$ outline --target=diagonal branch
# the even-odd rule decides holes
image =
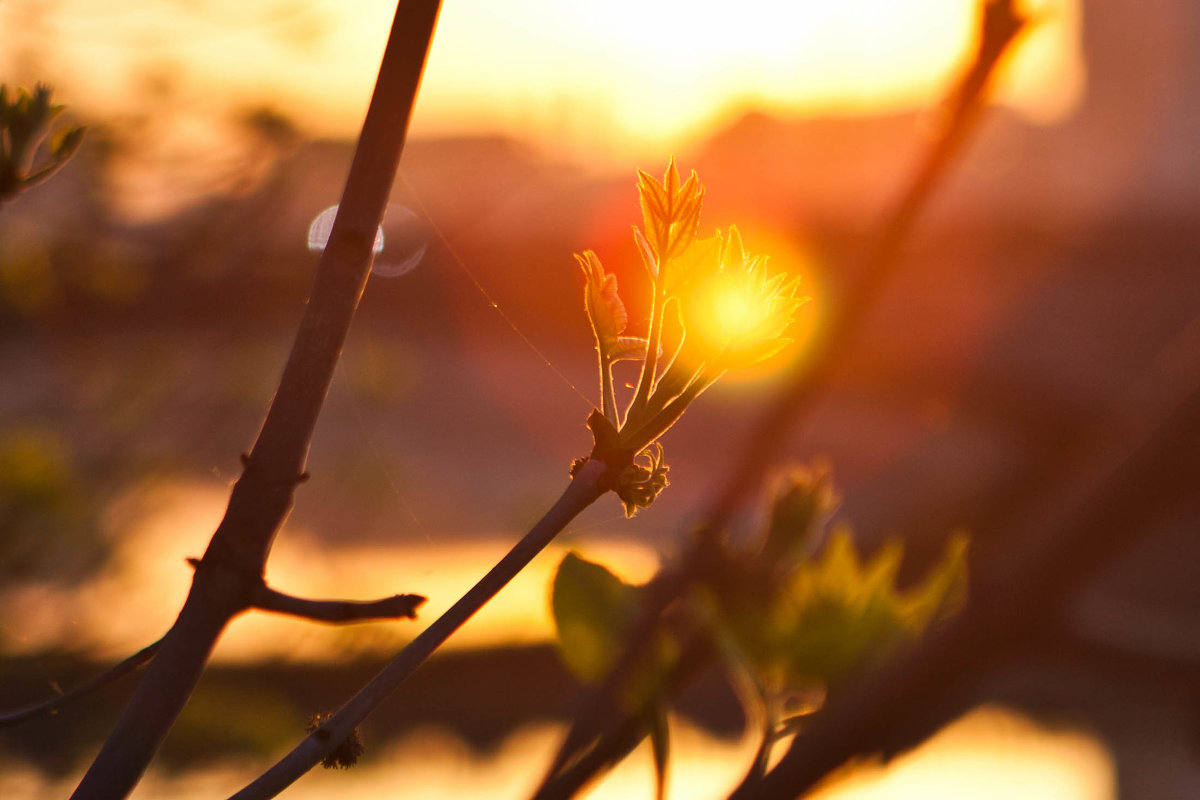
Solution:
[[[370,272],[373,241],[393,183],[440,6],[439,0],[400,0],[379,73],[327,247],[318,266],[311,294],[274,398],[243,473],[233,489],[227,510],[196,570],[187,600],[125,711],[75,791],[73,798],[123,798],[133,789],[191,694],[216,642],[230,620],[250,606],[274,538],[291,509],[293,493],[304,468],[313,431],[346,336]]]
[[[0,728],[19,724],[38,717],[54,713],[76,700],[93,692],[138,669],[153,658],[162,642],[160,639],[128,657],[101,674],[90,679],[66,692],[43,702],[0,715]]]
[[[558,500],[542,518],[496,565],[441,616],[420,634],[331,717],[273,766],[233,796],[229,800],[262,800],[276,796],[328,755],[351,734],[354,728],[401,683],[405,680],[442,644],[532,561],[570,521],[606,491],[607,466],[601,460],[593,459],[583,464]]]
[[[373,601],[317,600],[296,597],[273,589],[263,584],[256,590],[251,606],[259,610],[289,615],[326,623],[349,623],[385,619],[415,619],[417,610],[427,601],[424,596],[413,594],[399,594]]]

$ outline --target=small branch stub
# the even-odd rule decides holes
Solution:
[[[319,600],[300,598],[277,591],[263,584],[255,592],[252,607],[265,611],[290,615],[315,621],[335,624],[387,619],[416,619],[418,610],[427,600],[424,596],[413,594],[399,594],[373,601]]]

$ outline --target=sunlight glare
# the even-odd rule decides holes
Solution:
[[[536,138],[549,145],[627,159],[676,147],[751,107],[782,115],[890,113],[936,104],[971,49],[978,4],[967,0],[846,0],[836,3],[786,3],[775,0],[746,0],[734,10],[657,0],[612,0],[606,3],[562,3],[557,0],[521,0],[501,6],[479,0],[445,4],[424,81],[413,131],[426,135],[476,133],[483,130]],[[36,0],[11,0],[0,5],[0,26],[24,31],[23,18],[36,17],[35,33],[0,64],[11,69],[17,52],[36,53],[66,101],[82,111],[129,113],[148,104],[174,114],[183,102],[219,117],[218,104],[235,107],[268,102],[317,136],[346,136],[358,128],[395,4],[386,0],[364,0],[349,13],[328,0],[298,0],[283,14],[221,0],[199,0],[186,4],[112,2],[101,10],[83,0],[68,0],[40,12]],[[998,99],[1039,123],[1061,120],[1077,105],[1084,89],[1080,0],[1024,0],[1041,22],[1023,43],[999,84]]]
[[[743,287],[730,287],[715,299],[714,308],[715,321],[720,328],[728,332],[729,338],[738,339],[752,329],[754,306],[753,299]]]

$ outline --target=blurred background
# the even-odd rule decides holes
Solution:
[[[310,473],[268,565],[271,584],[295,594],[364,598],[406,591],[429,595],[428,621],[470,585],[558,496],[571,460],[591,448],[583,422],[598,393],[575,253],[591,247],[617,276],[634,319],[647,312],[646,284],[628,227],[639,220],[634,169],[660,174],[670,155],[709,186],[701,230],[738,224],[749,248],[802,277],[810,296],[793,347],[751,374],[728,376],[664,438],[673,485],[632,522],[606,496],[366,724],[368,763],[348,774],[311,774],[292,791],[295,797],[520,796],[540,774],[575,695],[549,644],[548,580],[565,548],[576,548],[640,582],[682,543],[772,388],[849,285],[877,226],[943,119],[942,101],[973,47],[979,7],[969,0],[709,4],[463,0],[443,9],[373,274],[312,446]],[[305,241],[313,218],[337,202],[395,6],[382,0],[140,0],[6,0],[0,6],[0,76],[10,89],[46,82],[88,133],[80,152],[58,176],[0,210],[0,701],[11,708],[52,695],[154,640],[169,626],[189,586],[185,558],[203,552],[276,384],[318,260]],[[1122,441],[1200,372],[1200,147],[1200,9],[1185,0],[1046,0],[1026,5],[1037,21],[1000,74],[992,109],[933,201],[839,380],[788,440],[794,458],[828,462],[862,542],[904,537],[916,562],[956,527],[994,538],[1039,489],[1080,468],[1085,446]],[[1165,681],[1052,659],[1006,672],[979,694],[980,707],[886,770],[866,770],[827,790],[830,797],[1174,798],[1200,795],[1197,680]],[[139,797],[222,797],[300,738],[308,715],[334,708],[417,629],[410,622],[332,629],[258,615],[235,622]],[[1128,649],[1195,665],[1200,658],[1199,544],[1196,502],[1130,534],[1131,549],[1075,602],[1077,622]],[[48,719],[0,732],[0,797],[67,795],[129,694],[129,679]],[[709,679],[681,701],[676,796],[724,796],[751,752],[729,690]],[[650,795],[648,757],[600,786],[605,797]],[[751,532],[760,509],[746,509],[738,533]]]

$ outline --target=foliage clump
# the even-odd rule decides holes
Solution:
[[[769,272],[767,257],[746,251],[737,227],[702,238],[697,234],[705,190],[695,171],[683,182],[672,158],[661,181],[640,170],[638,186],[644,226],[633,228],[635,243],[652,286],[651,310],[645,337],[627,335],[629,315],[619,295],[616,275],[607,272],[592,250],[574,256],[585,276],[584,304],[596,340],[601,388],[601,407],[587,420],[596,442],[592,456],[606,461],[619,475],[614,487],[629,516],[650,505],[668,482],[659,437],[676,422],[692,402],[729,370],[749,366],[776,354],[792,341],[783,335],[806,298],[797,295],[799,280],[782,272]],[[614,364],[628,359],[640,365],[638,383],[624,411],[620,411],[613,374]]]
[[[941,558],[917,584],[903,589],[897,583],[904,548],[897,542],[888,543],[868,558],[858,552],[849,526],[832,524],[836,503],[828,476],[823,471],[795,470],[779,483],[768,517],[753,547],[709,546],[700,559],[695,580],[662,621],[651,650],[620,694],[630,714],[662,720],[669,694],[680,678],[697,667],[683,660],[700,653],[722,665],[740,694],[747,716],[761,726],[762,748],[755,768],[765,768],[773,742],[796,731],[848,674],[880,663],[898,647],[919,637],[932,623],[958,610],[966,596],[966,536],[952,535]],[[561,563],[552,588],[552,607],[562,659],[579,679],[595,684],[609,672],[642,615],[652,585],[629,585],[603,566],[571,552]],[[649,727],[652,739],[666,737],[666,727]]]
[[[47,86],[39,84],[32,93],[22,88],[10,99],[7,86],[0,84],[0,203],[12,199],[20,193],[46,180],[65,164],[81,144],[85,129],[81,126],[68,126],[50,136],[51,125],[66,106],[50,103],[51,89]],[[45,157],[35,166],[38,150],[49,135]]]

